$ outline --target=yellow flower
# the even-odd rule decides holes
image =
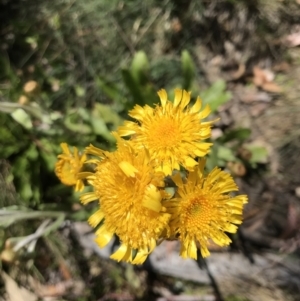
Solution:
[[[165,175],[170,175],[174,169],[180,170],[180,165],[189,170],[193,170],[197,163],[194,159],[196,157],[202,157],[208,154],[211,143],[204,143],[202,140],[209,138],[211,133],[211,126],[212,122],[201,122],[201,120],[208,116],[210,112],[209,106],[206,106],[203,111],[200,111],[202,103],[198,96],[196,103],[191,107],[186,107],[190,102],[190,94],[184,90],[176,89],[174,103],[170,102],[167,98],[167,94],[165,90],[160,90],[158,94],[160,98],[161,106],[157,105],[154,109],[146,105],[143,107],[136,105],[132,111],[128,114],[139,122],[126,121],[118,130],[119,136],[131,136],[131,141],[136,149],[148,148],[151,157],[155,162],[157,170],[163,171]]]
[[[66,143],[61,143],[60,145],[64,153],[58,155],[58,160],[55,165],[55,173],[62,183],[68,186],[75,186],[75,191],[82,191],[84,187],[84,184],[82,180],[78,178],[78,174],[81,170],[83,165],[86,160],[86,154],[80,155],[78,152],[78,150],[75,146],[73,149],[73,154]]]
[[[81,201],[85,204],[94,200],[99,200],[100,209],[90,217],[89,222],[93,227],[99,226],[96,232],[96,241],[100,247],[104,247],[112,238],[115,233],[121,241],[121,246],[115,253],[111,255],[111,258],[119,261],[123,260],[137,264],[143,263],[149,254],[154,249],[161,234],[168,226],[170,216],[162,205],[162,200],[165,196],[164,189],[159,189],[164,186],[164,174],[155,172],[149,161],[149,156],[145,150],[136,151],[128,142],[116,136],[118,147],[117,151],[111,153],[103,151],[93,146],[87,147],[86,153],[100,157],[100,160],[94,159],[92,163],[96,163],[95,173],[87,176],[88,183],[93,186],[94,190],[93,192],[86,193],[81,196]]]
[[[197,259],[197,243],[199,243],[202,256],[206,258],[210,254],[207,247],[210,239],[220,246],[225,246],[230,244],[231,240],[224,232],[236,233],[237,229],[236,224],[242,224],[242,214],[243,206],[247,201],[247,195],[242,195],[231,197],[230,192],[239,190],[233,179],[229,174],[215,167],[205,178],[203,172],[205,160],[202,160],[194,171],[190,172],[184,184],[179,172],[172,177],[178,188],[176,198],[169,200],[164,203],[168,212],[172,214],[170,222],[170,230],[171,232],[170,239],[179,239],[181,243],[180,255],[184,258],[188,257]]]

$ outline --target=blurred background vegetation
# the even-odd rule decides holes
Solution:
[[[191,91],[194,98],[198,95],[211,106],[214,117],[221,117],[213,134],[214,145],[207,164],[210,169],[217,165],[228,169],[239,177],[254,173],[260,174],[267,169],[270,153],[266,145],[250,144],[255,126],[238,122],[232,112],[229,117],[227,112],[236,102],[235,88],[240,85],[244,87],[257,87],[276,98],[281,92],[276,85],[268,89],[252,80],[254,67],[263,61],[265,69],[282,60],[292,64],[298,59],[286,53],[286,48],[280,39],[299,23],[299,3],[292,1],[257,0],[253,1],[148,0],[142,1],[98,0],[13,0],[0,0],[0,228],[0,248],[6,273],[18,262],[18,269],[29,272],[41,281],[47,282],[54,267],[50,264],[51,256],[56,257],[60,269],[72,240],[63,244],[60,240],[68,221],[85,221],[93,207],[82,208],[79,204],[78,197],[70,188],[61,185],[53,172],[60,143],[64,142],[82,149],[91,143],[104,149],[113,149],[114,142],[110,134],[127,118],[127,113],[135,104],[152,105],[158,102],[156,91],[164,87],[172,97],[174,88],[183,88]],[[118,269],[105,262],[108,271],[115,271],[108,288],[125,286]],[[106,291],[90,287],[80,300],[95,300],[105,295]],[[44,265],[36,259],[44,256],[50,248],[52,254]],[[39,234],[22,245],[24,238],[40,230]],[[139,290],[133,298],[143,298],[147,292]],[[36,250],[37,237],[45,237]],[[279,80],[287,81],[285,77],[275,77]],[[112,295],[108,300],[117,300]],[[73,257],[71,262],[80,260]]]

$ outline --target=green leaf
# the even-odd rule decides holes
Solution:
[[[237,158],[234,155],[233,151],[229,148],[224,146],[219,145],[217,151],[217,155],[218,159],[220,159],[226,161],[233,161]]]
[[[266,148],[262,146],[253,145],[249,144],[250,145],[245,145],[245,148],[248,149],[251,153],[251,157],[249,161],[251,163],[252,163],[255,167],[256,163],[265,164],[268,162],[268,152]]]
[[[143,51],[138,51],[134,56],[131,65],[130,72],[136,83],[141,84],[145,84],[147,81],[147,74],[149,71],[149,62],[146,53]]]
[[[218,166],[218,148],[216,144],[213,144],[213,145],[207,158],[206,165],[207,170],[210,171],[216,166]]]
[[[120,125],[121,125],[123,121],[121,117],[111,108],[111,106],[98,103],[96,103],[92,112],[92,114],[96,117],[102,118],[105,123],[109,124],[109,123],[113,125],[114,128],[116,128]]]
[[[214,83],[214,84],[201,94],[201,97],[206,105],[208,103],[211,109],[213,113],[214,112],[223,104],[230,100],[231,96],[231,92],[225,91],[226,87],[225,81],[223,80],[219,80]]]
[[[195,70],[193,61],[188,51],[187,50],[183,50],[181,56],[181,62],[183,77],[183,88],[190,91],[192,84],[195,74]]]
[[[35,145],[33,144],[31,144],[29,148],[26,151],[26,157],[31,160],[34,161],[37,159],[39,154]]]
[[[28,129],[32,129],[33,126],[31,120],[30,116],[22,109],[20,108],[11,113],[12,118],[20,124],[25,128]]]
[[[49,172],[53,172],[56,161],[57,163],[57,158],[55,154],[56,153],[55,148],[56,145],[53,145],[52,141],[48,139],[42,138],[40,141],[42,147],[40,151],[40,155],[42,160],[43,160],[45,167]]]
[[[103,78],[99,76],[97,76],[96,79],[96,83],[108,98],[115,101],[120,101],[120,92],[116,86],[112,84],[110,84]]]
[[[70,114],[71,115],[67,115],[64,121],[64,123],[67,129],[68,129],[71,131],[81,134],[89,134],[93,131],[92,130],[90,126],[82,122],[81,120],[79,123],[77,119],[76,121],[76,116],[74,116]]]
[[[238,128],[240,129],[236,129],[225,132],[218,140],[219,142],[224,143],[231,141],[236,139],[242,142],[250,137],[251,133],[251,130],[246,128]]]
[[[75,88],[75,94],[79,97],[84,97],[86,93],[86,92],[85,88],[79,85],[75,85],[74,90]]]
[[[90,124],[91,122],[92,128],[94,133],[101,136],[110,142],[114,142],[115,139],[113,137],[107,127],[103,119],[100,119],[102,118],[92,116],[90,119]]]
[[[123,80],[130,93],[133,98],[135,104],[138,104],[142,106],[145,104],[145,100],[143,98],[140,88],[131,73],[128,69],[124,69],[123,68],[122,73]]]

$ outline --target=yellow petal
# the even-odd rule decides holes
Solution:
[[[135,105],[133,110],[130,111],[128,115],[135,119],[139,120],[143,118],[144,114],[144,108],[138,105]]]
[[[193,170],[193,168],[199,163],[190,157],[186,157],[184,161],[184,163],[187,169],[189,170]]]
[[[204,186],[209,185],[212,183],[213,183],[220,177],[221,169],[217,167],[216,167],[208,174],[206,182],[205,181]]]
[[[195,185],[198,178],[198,170],[195,168],[194,170],[189,172],[188,177],[188,182]]]
[[[191,109],[190,111],[191,113],[195,113],[199,112],[200,108],[201,110],[202,103],[202,99],[201,101],[200,97],[197,97],[197,99],[195,103]]]
[[[89,193],[85,193],[81,195],[80,199],[81,203],[85,204],[89,203],[98,199],[98,197],[93,193],[95,192],[87,192]]]
[[[228,224],[224,229],[226,231],[230,233],[236,233],[236,232],[238,228],[237,226],[232,224]]]
[[[96,232],[96,238],[95,240],[97,244],[101,247],[103,247],[107,245],[109,243],[113,236],[113,233],[109,232],[106,228],[105,224],[103,224]]]
[[[150,249],[148,253],[150,253],[154,250],[156,246],[156,242],[154,238],[151,238],[150,247]]]
[[[206,158],[199,158],[198,161],[198,170],[199,176],[201,175],[202,177],[206,163]]]
[[[136,255],[133,261],[131,262],[134,264],[142,264],[147,258],[149,254],[147,251],[142,249],[143,250],[139,250]]]
[[[90,172],[82,172],[78,173],[78,174],[77,178],[80,179],[85,179],[90,176],[94,175],[94,173]]]
[[[157,94],[159,95],[162,106],[164,108],[167,102],[167,94],[166,90],[162,89],[158,91]]]
[[[197,258],[197,249],[196,244],[194,240],[191,240],[187,251],[188,257],[192,258],[196,260]]]
[[[239,200],[244,204],[248,203],[248,196],[246,195],[241,195],[237,196],[233,199]]]
[[[137,132],[133,129],[129,129],[128,127],[124,126],[120,126],[118,129],[118,131],[119,135],[123,137],[123,136],[127,136],[135,134]]]
[[[239,195],[241,196],[236,196],[231,199],[227,200],[227,203],[231,205],[235,206],[239,208],[243,208],[243,205],[246,204],[248,199],[246,195]]]
[[[127,161],[123,161],[119,163],[119,166],[123,172],[124,172],[127,177],[135,177],[135,173],[138,173],[138,170],[132,165],[128,162]]]
[[[70,151],[68,146],[67,143],[61,143],[60,145],[63,151],[63,153],[67,154],[68,156],[70,153]]]
[[[183,93],[180,105],[180,107],[182,110],[189,104],[190,100],[190,93],[184,90],[182,91]]]
[[[80,192],[84,189],[84,185],[82,181],[81,180],[77,180],[76,182],[75,191],[79,191]]]
[[[207,117],[211,112],[210,106],[208,105],[206,105],[202,112],[198,115],[202,116],[199,118],[203,119]]]
[[[119,262],[120,261],[122,260],[131,262],[131,248],[130,248],[124,244],[122,244],[117,251],[110,256],[110,258],[115,260]]]
[[[82,154],[81,159],[80,157],[80,162],[83,163],[85,163],[87,161],[87,157],[86,154]]]
[[[103,150],[100,149],[96,147],[91,144],[89,146],[85,148],[85,153],[93,155],[98,156],[101,158],[105,157],[104,156],[104,154]]]
[[[188,258],[189,256],[188,252],[189,248],[190,238],[187,238],[183,241],[182,241],[181,245],[180,256],[184,258]]]
[[[209,152],[209,148],[214,144],[211,143],[194,143],[195,147],[195,148],[194,152],[195,156],[200,157],[204,157]]]
[[[165,176],[171,175],[172,174],[172,170],[170,165],[164,162],[161,164],[163,165],[156,168],[157,171],[161,171],[163,172]]]
[[[182,99],[182,92],[184,92],[180,89],[175,89],[175,94],[174,103],[174,107],[177,107],[181,101]]]
[[[207,247],[206,246],[202,246],[201,244],[201,254],[203,258],[205,258],[209,256],[210,254],[210,253]]]
[[[178,187],[182,187],[183,185],[182,176],[181,178],[180,172],[177,172],[171,177],[174,182],[177,186]]]
[[[100,209],[98,210],[89,217],[88,222],[92,227],[96,227],[103,219],[104,218],[104,214],[102,210]]]
[[[160,212],[162,208],[161,201],[161,194],[157,188],[152,184],[149,184],[146,189],[146,190],[142,203],[143,206],[158,213],[159,212]]]

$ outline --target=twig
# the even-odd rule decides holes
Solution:
[[[47,219],[43,221],[36,231],[36,232],[25,237],[14,246],[13,251],[16,252],[28,244],[34,242],[39,238],[47,235],[51,232],[57,229],[61,224],[65,217],[64,214],[59,215],[56,220],[52,224],[48,225],[51,221],[51,219]],[[35,242],[33,246],[32,244],[32,248],[34,248]]]
[[[34,240],[36,240],[44,234],[44,231],[47,226],[50,222],[51,220],[49,219],[47,219],[43,221],[36,231],[36,232],[25,237],[14,246],[13,251],[16,252],[17,252],[22,248]]]
[[[202,256],[199,250],[197,252],[197,261],[196,259],[197,264],[200,269],[204,268],[206,270],[215,294],[216,300],[217,301],[224,301],[224,299],[221,293],[218,285],[210,271],[210,270],[206,261]]]

